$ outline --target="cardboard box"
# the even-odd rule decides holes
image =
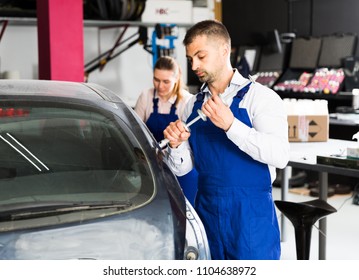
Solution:
[[[298,115],[288,115],[288,134],[289,142],[323,142],[328,141],[329,135],[329,115],[306,115],[302,116]]]
[[[146,3],[145,9],[141,17],[141,22],[156,23],[173,23],[171,24],[184,23],[188,24],[192,23],[192,11],[193,3],[192,1],[180,0],[173,1],[153,0],[152,1],[148,0]]]

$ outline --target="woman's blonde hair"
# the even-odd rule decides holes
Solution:
[[[172,57],[168,56],[163,56],[158,58],[155,64],[154,69],[163,70],[173,71],[174,75],[175,76],[177,80],[174,86],[172,93],[172,95],[176,95],[177,97],[175,104],[176,105],[180,102],[183,97],[182,94],[181,90],[185,88],[186,88],[183,83],[182,76],[182,71],[180,66],[176,60]]]

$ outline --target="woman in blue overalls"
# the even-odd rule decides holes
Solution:
[[[183,88],[183,84],[181,76],[181,71],[180,67],[173,57],[163,56],[158,59],[154,67],[153,80],[154,87],[143,91],[140,95],[135,106],[135,111],[145,123],[157,141],[163,140],[163,130],[167,127],[169,123],[178,120],[187,102],[193,95]],[[195,197],[197,190],[197,186],[198,176],[197,172],[194,168],[191,172],[183,176],[177,176],[179,182],[187,199],[194,205]]]

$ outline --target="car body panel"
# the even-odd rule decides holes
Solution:
[[[1,244],[2,248],[1,259],[24,259],[47,260],[84,259],[174,259],[175,255],[173,249],[173,240],[171,234],[165,234],[162,229],[157,227],[153,224],[134,217],[128,218],[120,222],[116,219],[102,220],[100,225],[96,222],[74,225],[52,229],[24,232],[17,232],[9,235],[5,244]]]

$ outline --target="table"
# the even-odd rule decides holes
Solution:
[[[319,164],[317,164],[317,155],[324,156],[346,156],[346,148],[355,146],[357,142],[353,141],[330,139],[326,142],[294,142],[290,143],[290,159],[287,166],[282,171],[281,199],[286,201],[289,187],[289,179],[291,176],[291,169],[294,168],[303,169],[318,172],[319,178],[319,198],[327,201],[328,183],[328,173],[342,175],[350,177],[355,177],[359,178],[359,170],[334,166]],[[323,261],[326,257],[326,228],[327,230],[326,218],[319,219],[319,259]],[[284,219],[281,219],[281,225],[282,241],[285,241],[285,236],[286,236]]]

